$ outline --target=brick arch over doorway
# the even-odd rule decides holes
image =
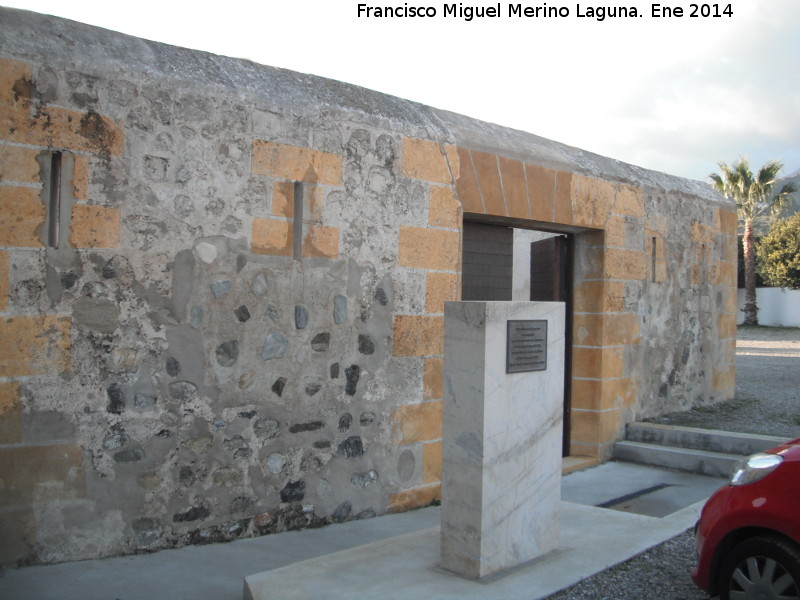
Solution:
[[[642,413],[640,402],[657,401],[651,391],[654,381],[641,381],[644,357],[650,354],[642,329],[647,317],[636,303],[625,299],[645,285],[656,286],[668,280],[670,222],[663,214],[646,214],[646,188],[568,171],[468,147],[442,145],[431,141],[406,138],[403,145],[403,173],[429,183],[429,229],[399,231],[398,265],[426,270],[428,310],[442,310],[444,300],[459,300],[460,237],[452,236],[452,228],[441,229],[436,220],[446,213],[451,227],[466,217],[511,226],[574,233],[572,395],[570,455],[606,460],[630,417]],[[399,492],[390,498],[390,510],[398,510],[436,498],[441,470],[441,343],[443,318],[439,312],[424,316],[395,317],[394,354],[398,356],[426,356],[425,402],[397,408],[394,416],[396,443],[421,442],[423,463],[429,476],[421,488]],[[736,212],[717,206],[707,222],[691,224],[687,245],[696,246],[696,259],[702,260],[712,245],[716,259],[706,272],[696,264],[685,266],[693,283],[713,286],[724,309],[713,320],[713,328],[726,349],[717,359],[708,361],[707,396],[723,399],[732,397],[734,383],[733,346],[736,319],[729,282],[735,269],[730,250],[736,229]]]

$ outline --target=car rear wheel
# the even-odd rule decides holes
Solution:
[[[745,541],[734,547],[723,561],[720,572],[719,586],[720,600],[800,600],[800,551],[792,544],[780,538],[774,537],[759,537]]]

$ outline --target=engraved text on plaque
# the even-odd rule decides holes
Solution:
[[[513,373],[542,370],[547,370],[547,320],[508,320],[507,325],[507,356],[506,373]]]

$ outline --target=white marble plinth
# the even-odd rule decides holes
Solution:
[[[559,531],[564,365],[564,304],[553,302],[447,302],[445,310],[445,341],[441,555],[441,567],[469,578],[481,578],[533,560],[559,546]],[[506,374],[507,324],[508,320],[547,320],[547,370]]]

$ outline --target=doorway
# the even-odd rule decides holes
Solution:
[[[524,300],[565,302],[565,345],[564,402],[562,456],[569,456],[570,450],[572,336],[574,235],[515,228],[510,226],[465,220],[463,224],[462,273],[462,300],[501,301]]]

